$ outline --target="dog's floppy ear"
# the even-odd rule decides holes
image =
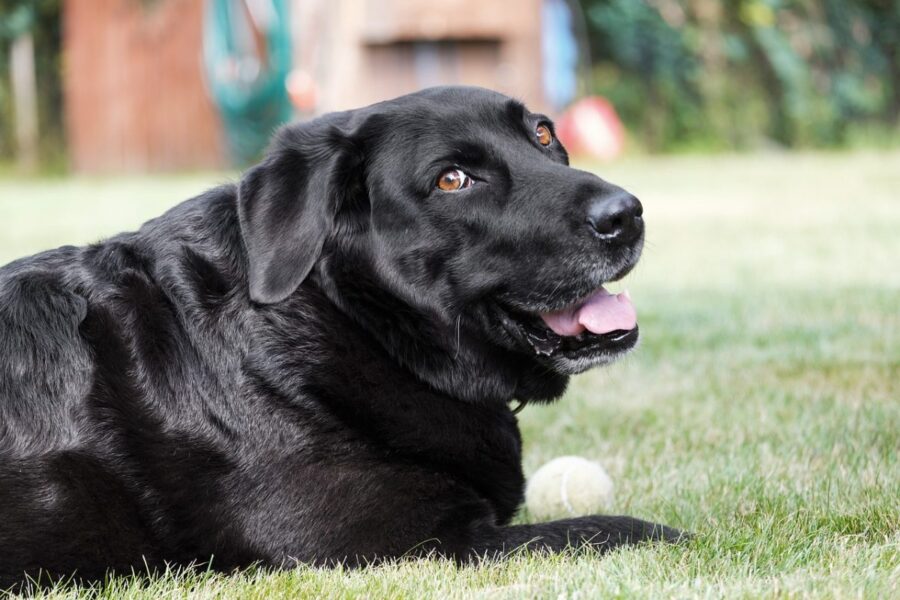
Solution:
[[[334,217],[341,201],[340,190],[344,187],[348,161],[353,159],[354,149],[350,137],[340,126],[346,124],[349,113],[337,113],[303,124],[285,126],[276,136],[266,158],[247,172],[240,182],[238,196],[238,209],[241,231],[248,260],[249,293],[253,301],[266,304],[279,302],[295,291],[312,269],[334,224]]]

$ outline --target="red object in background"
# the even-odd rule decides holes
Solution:
[[[317,103],[317,87],[314,79],[307,71],[300,69],[293,69],[288,76],[286,81],[286,85],[290,99],[296,110],[302,113],[314,113]]]
[[[595,96],[585,98],[576,102],[566,110],[556,124],[556,134],[571,155],[579,155],[604,160],[610,160],[621,154],[624,146],[624,128],[613,106],[604,98]]]

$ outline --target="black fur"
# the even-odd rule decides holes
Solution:
[[[287,127],[277,135],[268,157],[240,180],[187,201],[142,228],[85,248],[63,247],[0,268],[0,584],[9,585],[38,574],[96,579],[108,572],[193,563],[226,570],[246,565],[351,564],[432,551],[464,561],[504,553],[521,546],[549,552],[586,544],[602,550],[647,539],[676,539],[678,532],[626,517],[590,517],[532,525],[507,526],[522,500],[521,440],[509,401],[545,402],[561,396],[570,374],[609,360],[634,345],[635,339],[559,340],[536,325],[535,312],[563,307],[629,270],[638,258],[643,237],[624,243],[604,242],[585,226],[585,207],[620,190],[590,174],[572,169],[558,141],[545,148],[535,140],[534,126],[547,120],[502,95],[474,88],[441,88]],[[477,179],[473,187],[450,194],[434,187],[440,171],[457,165]]]

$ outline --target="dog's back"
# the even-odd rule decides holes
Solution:
[[[240,351],[242,334],[227,327],[226,308],[234,275],[219,270],[231,268],[227,235],[235,229],[234,189],[225,187],[186,202],[136,231],[85,248],[65,247],[25,258],[0,268],[0,522],[0,554],[3,573],[69,573],[76,569],[83,578],[101,577],[106,570],[135,568],[134,557],[144,557],[151,564],[160,554],[158,540],[147,533],[155,529],[165,538],[180,539],[177,528],[194,531],[203,517],[184,515],[184,523],[174,523],[166,509],[189,495],[193,505],[213,490],[207,469],[225,461],[203,435],[203,425],[210,422],[219,403],[203,400],[232,393],[223,374],[237,371],[225,364]],[[229,343],[200,343],[209,335],[230,336]]]

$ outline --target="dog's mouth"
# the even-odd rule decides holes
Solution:
[[[559,368],[565,363],[564,370],[578,372],[600,363],[609,361],[635,346],[638,338],[638,327],[635,307],[628,292],[613,294],[600,287],[587,296],[572,304],[552,311],[530,311],[503,306],[501,322],[508,334],[521,344],[526,344],[540,357],[548,358]]]
[[[585,299],[558,311],[537,313],[546,326],[559,336],[564,337],[580,336],[585,331],[597,335],[604,335],[619,331],[629,331],[635,328],[637,324],[636,310],[627,291],[617,294],[611,294],[602,286]]]

